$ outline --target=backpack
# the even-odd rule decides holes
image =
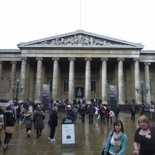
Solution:
[[[103,108],[101,111],[102,114],[106,114],[106,110]]]

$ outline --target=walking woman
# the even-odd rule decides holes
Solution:
[[[104,152],[104,155],[125,155],[127,144],[128,139],[125,133],[124,132],[123,124],[122,121],[118,120],[117,119],[114,123],[113,127],[113,131],[109,133],[109,134],[106,145]]]
[[[53,107],[52,110],[51,115],[50,113],[48,124],[50,127],[50,135],[48,139],[49,140],[52,142],[53,141],[55,141],[54,137],[57,125],[58,125],[58,120],[57,111],[57,107]]]
[[[42,131],[44,128],[44,121],[43,121],[45,117],[45,116],[44,112],[40,109],[40,107],[38,104],[36,111],[34,111],[33,122],[34,120],[34,128],[36,129],[37,135],[37,137],[38,139],[41,135]]]
[[[25,116],[24,122],[23,122],[25,125],[26,130],[27,134],[27,137],[30,137],[31,135],[31,131],[33,119],[32,116],[32,111],[28,111],[26,115]]]
[[[11,106],[8,106],[4,112],[4,127],[5,131],[4,146],[3,151],[6,152],[4,151],[8,150],[8,145],[11,139],[12,135],[12,134],[14,131],[15,117],[11,109]]]

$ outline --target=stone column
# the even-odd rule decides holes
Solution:
[[[123,63],[124,59],[123,58],[119,58],[117,59],[118,61],[118,104],[124,104],[124,91],[123,76]]]
[[[102,76],[101,74],[102,78],[102,82],[101,80],[102,84],[102,102],[103,104],[107,104],[107,60],[109,59],[105,58],[101,58],[102,64]]]
[[[11,61],[11,64],[12,64],[12,69],[11,69],[11,86],[15,86],[15,80],[16,80],[16,63],[18,63],[16,61]],[[10,99],[14,100],[15,96],[14,96],[14,92],[12,90],[10,91]],[[10,88],[10,89],[12,89]]]
[[[25,92],[25,99],[30,98],[30,80],[31,82],[30,78],[30,74],[31,72],[30,67],[30,63],[27,63],[26,68],[26,77],[24,90]]]
[[[31,65],[30,68],[30,85],[29,96],[34,102],[35,98],[35,87],[34,89],[35,83],[34,85],[35,79],[34,78],[35,72],[34,65]]]
[[[149,67],[150,63],[146,62],[148,63],[144,63],[145,67],[145,88],[148,89],[149,89],[148,92],[147,94],[146,92],[146,102],[147,104],[151,104],[151,99],[150,92],[150,78]]]
[[[37,62],[37,70],[36,85],[36,92],[35,103],[39,103],[40,105],[41,101],[41,80],[42,66],[42,62],[43,58],[39,57],[41,58],[37,57],[39,58],[36,58]]]
[[[2,91],[2,66],[3,62],[1,60],[0,62],[0,100],[2,97],[1,95]]]
[[[21,65],[21,69],[20,82],[20,88],[24,88],[23,89],[19,94],[19,99],[21,100],[25,100],[25,86],[26,72],[26,62],[27,58],[21,58],[22,62]]]
[[[85,58],[86,62],[85,73],[85,98],[87,103],[90,104],[91,102],[91,60],[93,59],[89,58]]]
[[[51,59],[55,62],[53,62],[53,74],[52,89],[52,98],[55,102],[58,98],[58,62],[59,58],[55,58]]]
[[[141,89],[140,88],[140,74],[139,63],[139,59],[134,59],[134,73],[135,85],[135,89]],[[135,98],[136,104],[141,104],[141,94],[140,94],[135,90]]]
[[[67,59],[71,62],[69,62],[69,94],[68,99],[72,101],[73,101],[73,100],[75,97],[75,92],[74,79],[74,75],[75,77],[74,72],[74,64],[75,58],[71,58]]]

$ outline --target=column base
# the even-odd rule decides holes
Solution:
[[[137,101],[136,104],[137,105],[142,105],[142,102],[141,101]]]
[[[125,102],[121,101],[120,102],[119,100],[118,105],[125,105]]]
[[[91,101],[86,101],[86,104],[91,104]]]
[[[106,104],[105,105],[109,103],[106,101],[102,101],[102,104]]]
[[[35,104],[41,104],[42,103],[41,100],[35,100]]]

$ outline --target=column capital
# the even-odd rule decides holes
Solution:
[[[12,61],[9,63],[14,64],[18,63],[16,62],[18,61]]]
[[[142,59],[140,58],[135,58],[132,60],[136,61],[140,61]]]
[[[53,57],[52,60],[59,60],[59,58],[57,57]]]
[[[107,58],[101,58],[101,61],[105,60],[106,61],[109,59]]]
[[[117,58],[117,61],[124,61],[126,59],[122,58]]]
[[[149,62],[144,62],[144,65],[151,65],[151,63]]]
[[[27,60],[27,57],[20,57],[20,60]]]
[[[43,58],[41,57],[36,57],[36,60],[43,60]]]
[[[71,58],[68,58],[68,60],[72,60],[75,61],[77,59],[73,57],[69,57]]]
[[[85,58],[86,62],[88,60],[90,60],[91,62],[92,58],[87,57],[89,58]]]

